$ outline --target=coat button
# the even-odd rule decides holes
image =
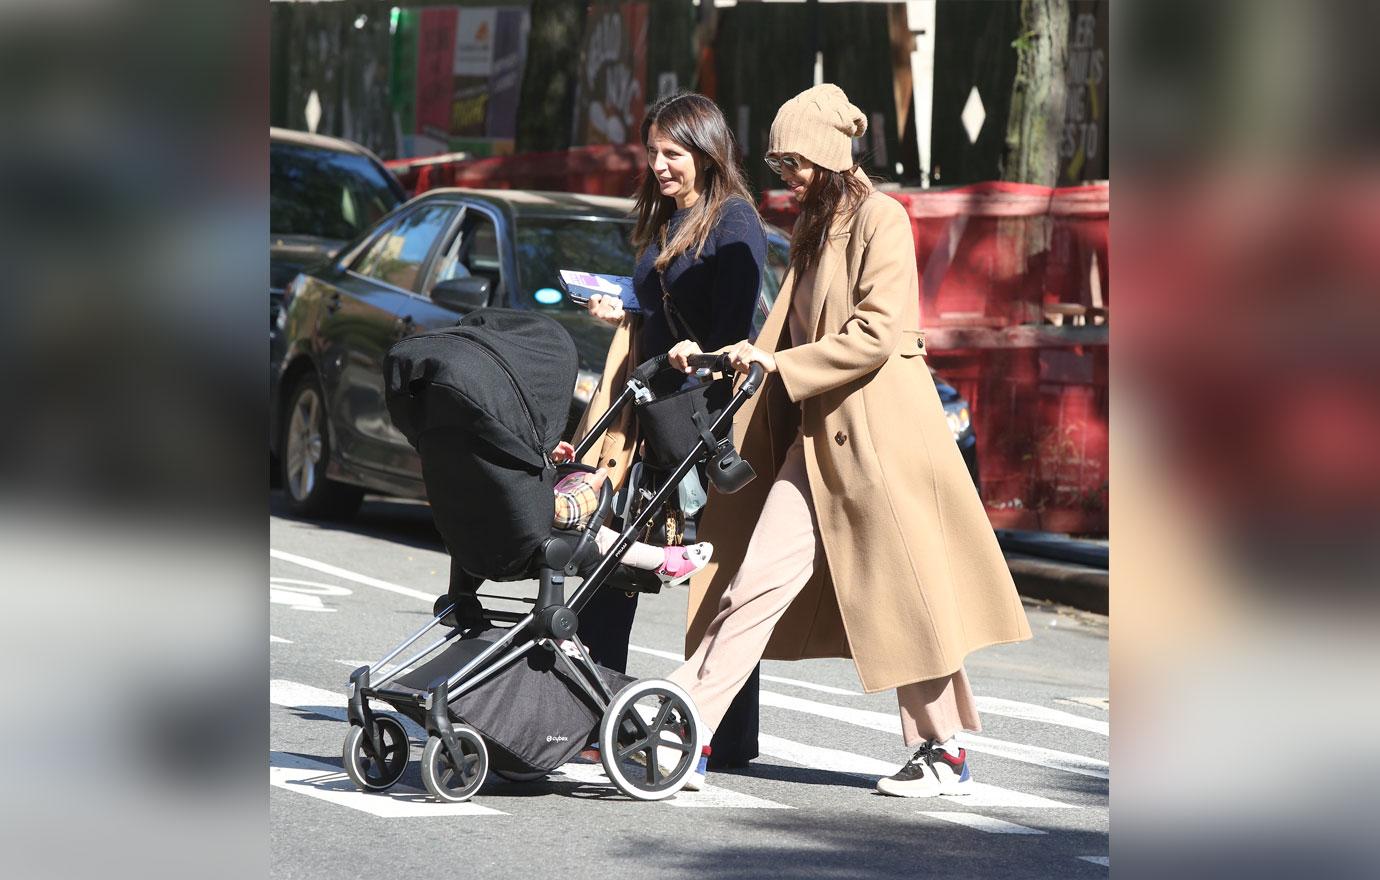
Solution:
[[[840,431],[835,435],[834,439],[838,445],[843,445],[847,439],[847,435]]]

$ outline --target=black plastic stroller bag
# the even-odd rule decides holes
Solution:
[[[707,476],[721,492],[728,494],[736,491],[753,478],[752,468],[738,456],[733,444],[732,419],[719,419],[726,412],[733,397],[733,381],[729,374],[710,381],[690,379],[670,365],[668,356],[662,355],[644,362],[633,373],[635,407],[640,434],[646,442],[645,461],[658,471],[671,470],[691,453],[702,440],[711,451],[708,457]],[[717,431],[710,428],[717,423],[722,425]],[[725,364],[716,364],[722,370]]]

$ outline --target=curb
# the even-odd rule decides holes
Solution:
[[[1006,560],[1020,595],[1035,599],[1054,601],[1086,611],[1104,615],[1109,614],[1109,576],[1107,570],[1057,561],[1021,554],[1007,553]]]

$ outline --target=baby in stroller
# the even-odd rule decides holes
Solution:
[[[683,584],[707,565],[712,558],[713,546],[706,541],[685,546],[673,545],[662,547],[635,541],[625,551],[622,562],[629,567],[655,573],[664,587],[674,587]],[[607,481],[607,468],[600,468],[592,473],[577,471],[562,478],[555,486],[555,511],[553,524],[557,529],[580,530],[587,529],[598,508],[600,487]],[[620,533],[600,524],[594,540],[602,553],[608,553],[619,537]],[[551,454],[557,464],[573,461],[575,448],[568,442],[562,441]]]

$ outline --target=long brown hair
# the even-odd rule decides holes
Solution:
[[[661,194],[656,176],[648,165],[644,165],[637,191],[633,242],[640,257],[654,240],[660,242],[661,250],[655,264],[658,271],[664,271],[676,257],[694,247],[695,258],[699,257],[712,230],[719,221],[725,204],[730,198],[739,197],[752,204],[753,200],[737,161],[733,138],[722,112],[712,100],[695,93],[683,93],[660,100],[647,111],[641,126],[642,141],[646,145],[652,125],[656,125],[661,136],[673,141],[690,152],[696,162],[696,179],[702,194],[670,240],[666,241],[666,227],[676,208],[675,199]]]
[[[800,213],[792,231],[790,265],[797,280],[817,264],[829,232],[837,217],[848,218],[854,214],[870,194],[870,188],[858,174],[857,167],[843,172],[836,172],[815,164],[812,179],[806,190]]]

